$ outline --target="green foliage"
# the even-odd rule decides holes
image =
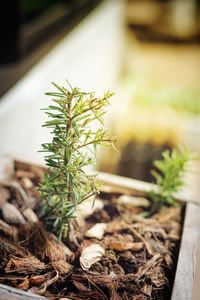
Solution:
[[[193,157],[188,150],[182,150],[176,151],[178,150],[173,149],[171,153],[167,150],[162,153],[163,160],[155,160],[154,165],[159,171],[153,170],[151,172],[154,177],[155,177],[159,190],[158,192],[152,191],[149,194],[152,201],[152,213],[156,212],[162,204],[167,204],[175,206],[178,206],[177,202],[174,199],[174,193],[178,191],[184,185],[183,176],[187,169],[187,164]]]
[[[49,168],[49,172],[44,175],[44,182],[39,189],[43,203],[43,215],[45,219],[46,225],[53,224],[54,230],[58,235],[60,240],[64,232],[66,236],[69,219],[74,218],[73,214],[77,205],[94,194],[98,193],[99,187],[94,175],[87,175],[84,168],[95,162],[96,147],[99,145],[108,145],[114,142],[114,138],[111,138],[108,130],[103,129],[104,122],[103,117],[105,113],[104,107],[110,104],[108,100],[113,94],[109,92],[105,93],[103,98],[96,98],[94,93],[86,93],[77,88],[72,88],[69,84],[69,90],[54,83],[52,83],[59,92],[46,93],[53,98],[54,105],[51,105],[44,109],[50,120],[46,122],[43,126],[51,129],[52,138],[51,142],[42,144],[43,149],[42,152],[47,152],[45,158],[46,164]],[[90,121],[98,120],[102,126],[96,131],[89,127]],[[93,146],[94,151],[91,151],[89,145]]]

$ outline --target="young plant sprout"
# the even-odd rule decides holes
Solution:
[[[154,161],[154,165],[159,171],[154,170],[150,171],[155,178],[159,189],[158,192],[150,191],[149,195],[152,200],[152,209],[151,213],[157,212],[162,204],[166,204],[174,206],[180,206],[174,199],[174,193],[179,191],[179,189],[184,185],[183,176],[186,174],[188,162],[195,158],[188,150],[184,149],[178,151],[173,148],[171,155],[168,149],[162,153],[163,160],[158,160]]]
[[[103,117],[105,113],[104,107],[110,104],[108,100],[113,94],[108,91],[102,98],[95,97],[94,93],[86,93],[77,88],[72,88],[68,82],[69,88],[61,87],[54,83],[52,83],[58,91],[56,92],[46,93],[46,95],[53,97],[54,104],[43,109],[50,119],[42,126],[51,128],[52,139],[51,142],[42,144],[43,149],[42,152],[47,152],[45,159],[48,171],[44,176],[44,181],[39,190],[41,195],[43,206],[42,212],[45,220],[46,225],[53,224],[54,230],[58,235],[60,241],[63,233],[66,237],[69,220],[75,216],[73,214],[77,205],[99,191],[99,185],[95,178],[95,175],[87,175],[85,172],[85,167],[94,163],[97,145],[103,145],[107,146],[114,143],[115,138],[111,137],[108,130],[103,130],[104,121]],[[88,126],[93,120],[97,120],[101,125],[99,129],[95,131]],[[92,144],[94,152],[89,148]]]

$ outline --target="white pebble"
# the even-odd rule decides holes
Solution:
[[[26,222],[23,216],[17,208],[13,205],[9,203],[5,203],[2,208],[2,214],[5,221],[10,224],[16,224],[20,225],[21,224],[25,224]]]
[[[92,238],[96,238],[100,240],[102,239],[107,228],[107,224],[105,223],[97,223],[86,232],[85,236],[88,237]]]

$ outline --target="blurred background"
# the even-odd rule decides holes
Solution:
[[[49,100],[43,93],[52,90],[51,81],[64,85],[66,77],[73,86],[77,86],[86,91],[96,91],[99,96],[107,89],[115,91],[106,119],[106,124],[119,139],[117,143],[118,153],[111,148],[100,149],[97,166],[99,170],[147,181],[153,180],[150,174],[153,160],[161,158],[162,151],[182,145],[197,153],[200,158],[200,0],[44,0],[40,1],[30,0],[8,0],[1,3],[0,33],[0,139],[1,143],[0,154],[11,153],[43,160],[41,153],[37,152],[43,142],[49,139],[48,133],[41,126],[46,118],[39,108],[45,107]],[[189,188],[195,196],[199,195],[200,164],[197,159],[192,166],[193,171],[188,178]]]

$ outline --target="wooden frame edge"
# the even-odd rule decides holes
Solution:
[[[197,248],[198,242],[200,235],[200,206],[193,203],[187,203],[185,217],[181,242],[179,255],[173,289],[171,300],[187,300],[192,299],[192,292],[194,281],[195,270],[196,266],[197,254]]]

